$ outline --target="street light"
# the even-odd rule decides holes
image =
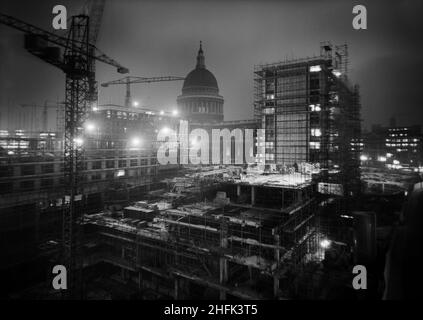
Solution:
[[[179,115],[178,114],[178,109],[177,111],[176,109],[172,111],[172,115],[175,116]]]
[[[137,137],[133,137],[132,139],[131,137],[130,143],[132,147],[136,147],[140,146],[141,142],[141,139]]]
[[[84,141],[83,140],[81,137],[76,137],[78,138],[74,138],[74,143],[78,146],[82,146]]]
[[[90,122],[86,122],[88,123],[85,123],[85,128],[87,131],[88,132],[94,132],[95,128],[96,130],[96,125],[95,127],[94,123]]]
[[[165,135],[169,133],[170,129],[168,127],[164,127],[160,130],[164,135],[165,133]]]
[[[139,102],[138,101],[134,101],[133,103],[133,107],[138,107],[139,106]]]
[[[367,161],[368,159],[369,158],[365,155],[361,155],[360,158],[361,161]]]
[[[330,248],[331,244],[331,241],[327,239],[323,239],[322,241],[321,239],[320,245],[323,249],[327,249]]]

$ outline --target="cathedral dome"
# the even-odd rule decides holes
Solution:
[[[196,68],[190,72],[186,77],[183,86],[183,90],[186,89],[196,87],[206,87],[216,89],[218,89],[218,86],[217,81],[215,77],[210,71],[205,68]]]
[[[223,97],[219,95],[219,90],[217,81],[215,77],[205,66],[204,52],[200,41],[200,48],[197,57],[197,63],[195,69],[188,74],[185,79],[182,90],[182,94],[177,97],[178,110],[180,111],[180,116],[195,123],[206,123],[219,122],[223,121]]]
[[[182,92],[195,91],[213,91],[218,94],[218,86],[217,81],[214,75],[205,67],[205,63],[204,52],[203,53],[201,42],[200,43],[200,48],[198,52],[197,59],[197,63],[195,69],[190,72],[186,77],[183,85]]]

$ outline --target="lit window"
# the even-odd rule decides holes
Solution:
[[[312,72],[320,72],[321,70],[321,66],[319,65],[315,65],[317,66],[310,66],[309,71]]]
[[[312,104],[310,105],[309,106],[311,111],[317,111],[315,112],[321,111],[321,109],[320,104],[315,104],[317,105]]]
[[[311,131],[311,135],[316,137],[320,137],[321,135],[321,130],[318,128],[312,128]]]
[[[364,155],[360,155],[360,159],[361,161],[365,161],[369,160],[368,156]]]
[[[332,72],[336,77],[340,77],[342,73],[341,72],[337,70],[333,70]]]
[[[320,149],[320,142],[310,142],[310,149]]]

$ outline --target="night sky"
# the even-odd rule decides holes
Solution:
[[[341,1],[337,0],[317,1],[232,1],[172,0],[112,1],[107,1],[98,43],[100,49],[130,69],[133,76],[184,76],[194,68],[199,41],[203,41],[207,67],[216,77],[224,100],[225,120],[247,119],[252,117],[253,87],[253,68],[255,64],[309,56],[318,54],[320,41],[330,40],[334,44],[348,43],[351,81],[360,85],[362,97],[362,117],[366,128],[375,123],[388,124],[389,118],[395,116],[400,125],[423,124],[423,114],[420,93],[423,83],[422,71],[423,62],[421,33],[423,1]],[[23,48],[23,33],[0,24],[0,129],[7,128],[7,115],[24,103],[43,104],[45,100],[55,101],[64,99],[64,73],[28,54]],[[45,1],[1,0],[0,11],[51,31],[52,8],[56,3],[67,6],[69,15],[78,12],[84,1]],[[143,105],[155,109],[174,109],[183,82],[132,85],[132,96]],[[124,85],[105,89],[100,87],[100,103],[124,104]],[[353,18],[352,9],[355,4],[365,4],[368,11],[368,30],[354,30],[351,23]],[[122,77],[112,66],[97,63],[97,79],[100,83]],[[55,113],[50,109],[49,127],[54,128]]]

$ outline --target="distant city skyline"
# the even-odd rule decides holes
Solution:
[[[395,117],[399,125],[423,124],[423,112],[420,105],[419,92],[423,82],[417,72],[423,65],[417,24],[421,24],[418,14],[423,5],[416,2],[399,2],[363,1],[368,10],[368,30],[356,31],[351,27],[353,2],[328,0],[316,2],[306,1],[299,3],[292,1],[169,1],[107,1],[98,43],[100,49],[129,68],[133,76],[185,76],[193,69],[200,39],[203,44],[208,69],[216,76],[221,94],[225,100],[224,109],[225,120],[252,119],[253,105],[253,66],[258,64],[315,55],[319,53],[319,42],[328,40],[335,44],[344,43],[349,44],[350,62],[350,80],[359,85],[362,98],[364,128],[370,128],[372,124],[388,125],[390,117]],[[5,125],[8,105],[15,107],[23,103],[43,104],[45,100],[54,101],[64,97],[64,75],[59,71],[30,55],[23,49],[23,34],[4,25],[0,25],[0,98],[1,127]],[[141,105],[153,108],[170,110],[176,106],[176,98],[181,92],[182,82],[132,86],[132,95]],[[51,10],[55,2],[50,0],[36,3],[5,0],[0,5],[0,11],[46,29],[51,28]],[[99,95],[101,103],[123,104],[125,91],[123,85],[106,89],[100,87]],[[113,68],[97,63],[97,79],[99,83],[120,78]],[[68,8],[69,14],[74,14],[82,7],[83,1],[68,1],[61,1]],[[50,128],[56,115],[50,109]]]

